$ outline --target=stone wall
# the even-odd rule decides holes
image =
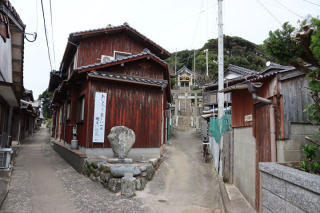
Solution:
[[[305,136],[310,136],[316,133],[317,132],[319,127],[311,124],[296,123],[292,123],[291,125],[290,134],[290,139],[286,140],[278,140],[277,143],[277,162],[301,161],[303,158],[303,154],[301,149],[302,145],[306,143]]]
[[[234,128],[234,158],[233,162],[234,166],[233,171],[233,181],[234,185],[238,187],[238,188],[251,205],[254,206],[255,200],[255,178],[256,168],[255,170],[256,152],[255,139],[252,133],[252,127],[245,127],[241,128]]]
[[[293,212],[297,213],[308,212],[316,213],[320,212],[320,177],[318,176],[275,163],[259,163],[259,169],[261,173],[261,212],[273,213],[274,212]]]

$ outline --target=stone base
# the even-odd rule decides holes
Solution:
[[[129,158],[120,159],[118,158],[109,158],[107,161],[107,162],[112,164],[123,163],[128,164],[133,163],[133,159]]]

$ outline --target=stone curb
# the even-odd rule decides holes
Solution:
[[[230,207],[231,206],[231,202],[227,193],[224,182],[223,181],[222,177],[221,177],[217,175],[217,180],[218,178],[220,192],[222,200],[222,208],[223,212],[228,213],[230,213],[231,212]]]

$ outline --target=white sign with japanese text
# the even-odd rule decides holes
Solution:
[[[93,130],[93,140],[91,140],[95,143],[104,143],[105,133],[105,123],[106,107],[106,103],[107,93],[100,92],[96,92],[95,95],[94,115]]]

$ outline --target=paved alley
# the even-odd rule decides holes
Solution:
[[[12,175],[12,178],[8,195],[1,209],[1,212],[9,213],[45,213],[49,213],[54,212],[65,213],[81,212],[85,213],[90,212],[150,212],[147,208],[142,207],[142,203],[138,198],[126,199],[117,194],[113,194],[102,187],[101,184],[93,182],[86,177],[78,173],[61,158],[51,147],[48,141],[48,129],[42,128],[40,132],[24,141],[20,149]]]
[[[152,209],[152,212],[222,212],[222,201],[219,188],[218,180],[213,171],[212,164],[202,162],[201,149],[202,144],[195,130],[187,130],[189,131],[182,132],[178,131],[175,137],[170,141],[170,145],[167,148],[166,158],[157,172],[153,180],[149,183],[144,191],[139,193],[138,196],[144,198],[144,202]]]
[[[203,163],[200,150],[202,145],[193,131],[182,132],[178,132],[176,136],[167,147],[165,160],[161,165],[153,180],[149,182],[145,190],[141,192],[137,192],[137,196],[131,199],[124,198],[118,194],[112,193],[102,187],[99,183],[93,182],[88,178],[78,173],[63,160],[52,148],[48,140],[48,130],[42,127],[41,131],[22,143],[12,175],[9,193],[2,207],[1,212],[11,213],[28,212],[66,212],[70,213],[75,212],[191,212],[222,212],[222,203],[217,179],[210,167],[210,164]]]

